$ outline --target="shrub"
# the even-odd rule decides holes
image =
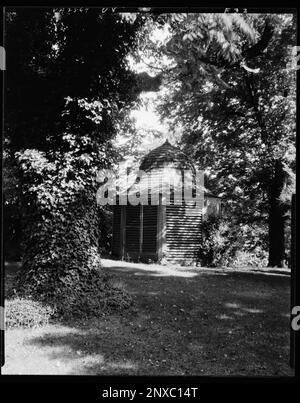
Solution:
[[[99,161],[99,155],[90,153],[84,160],[74,152],[59,154],[54,158],[47,154],[36,150],[27,150],[18,154],[19,162],[24,177],[23,190],[24,228],[22,270],[17,278],[16,291],[16,296],[27,299],[32,299],[52,306],[56,309],[57,315],[65,317],[76,316],[82,317],[89,316],[97,316],[106,310],[118,306],[122,308],[129,306],[131,302],[131,297],[126,291],[113,288],[107,275],[102,269],[100,255],[100,245],[101,239],[100,230],[103,225],[103,220],[96,202],[96,192],[98,185],[96,178],[97,171],[100,167],[91,163],[90,158]],[[82,137],[77,136],[78,148],[82,147]],[[76,138],[71,136],[71,140],[75,142]]]
[[[220,266],[233,266],[237,267],[246,266],[265,266],[267,263],[267,230],[263,225],[255,224],[247,224],[239,223],[218,217],[211,217],[203,223],[203,234],[202,241],[199,252],[200,261],[203,266],[213,267]]]
[[[237,251],[235,256],[231,263],[231,266],[236,267],[266,267],[268,263],[268,253],[265,251],[251,251],[253,252],[245,251]]]
[[[202,232],[202,241],[199,252],[201,264],[204,266],[213,267],[223,265],[227,265],[235,253],[234,246],[229,239],[230,233],[230,229],[228,223],[217,217],[212,216],[203,223]]]
[[[42,326],[48,324],[50,320],[55,314],[55,310],[51,307],[43,304],[39,302],[27,299],[17,298],[6,301],[5,308],[6,328],[26,327],[25,328]]]

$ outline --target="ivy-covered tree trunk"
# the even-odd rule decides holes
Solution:
[[[101,145],[97,145],[97,151],[89,155],[78,153],[79,145],[84,141],[93,143],[90,137],[66,135],[62,141],[75,145],[73,150],[64,153],[56,152],[54,156],[37,150],[27,150],[17,153],[18,162],[23,175],[23,192],[22,207],[25,217],[25,223],[22,268],[15,290],[19,296],[36,299],[55,307],[59,316],[88,316],[99,315],[109,308],[130,306],[131,298],[124,290],[114,286],[108,275],[102,270],[99,246],[101,222],[100,206],[96,204],[96,192],[97,188],[96,173],[101,167]]]
[[[103,272],[100,259],[99,234],[100,222],[98,208],[96,204],[94,194],[80,193],[74,197],[74,201],[64,202],[58,205],[48,214],[41,211],[33,219],[32,214],[26,227],[24,247],[26,252],[23,262],[23,268],[19,280],[19,288],[18,292],[24,295],[53,305],[60,316],[79,315],[79,316],[99,314],[111,307],[129,306],[130,302],[129,296],[113,286],[107,274]]]
[[[280,199],[282,192],[284,184],[284,173],[282,167],[282,163],[276,160],[274,172],[274,176],[271,182],[269,192],[269,259],[268,266],[273,267],[281,267],[284,265],[285,251],[285,207]]]

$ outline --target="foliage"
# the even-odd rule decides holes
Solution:
[[[93,157],[84,159],[81,154],[78,158],[73,156],[73,151],[60,155],[56,154],[53,161],[49,160],[44,153],[37,150],[28,150],[16,154],[23,173],[23,188],[24,192],[23,201],[24,211],[27,222],[25,227],[23,269],[20,275],[18,292],[42,300],[62,300],[68,308],[72,307],[75,301],[78,304],[89,299],[88,290],[92,293],[94,301],[98,301],[103,298],[104,289],[99,286],[99,281],[104,282],[105,277],[101,270],[99,251],[99,232],[100,224],[98,210],[95,199],[95,178],[96,164],[91,164],[91,169],[87,169]],[[75,138],[67,136],[68,141]],[[78,176],[74,178],[74,171]]]
[[[16,298],[8,300],[5,305],[5,319],[6,327],[9,328],[23,327],[27,328],[32,327],[37,327],[47,325],[53,316],[55,312],[55,310],[49,306],[43,304],[39,302],[27,299]]]
[[[58,315],[94,315],[104,311],[109,306],[127,307],[132,300],[126,292],[113,286],[101,267],[100,254],[102,250],[100,242],[107,241],[106,212],[96,204],[97,172],[112,165],[117,157],[113,144],[113,140],[130,104],[136,100],[135,79],[126,64],[126,54],[135,44],[135,35],[143,21],[142,17],[130,22],[110,10],[102,13],[101,9],[47,9],[24,9],[10,10],[7,16],[7,56],[8,70],[6,88],[7,105],[6,128],[8,148],[17,165],[21,183],[21,204],[24,223],[22,268],[16,288],[18,295],[49,303],[56,308]]]
[[[180,127],[183,134],[182,145],[186,152],[194,157],[200,169],[205,169],[207,185],[224,198],[226,207],[237,220],[243,219],[245,224],[255,222],[265,228],[268,224],[269,244],[269,266],[281,266],[284,259],[284,230],[289,214],[291,195],[295,188],[295,118],[296,98],[295,71],[288,68],[292,55],[291,48],[295,43],[295,19],[293,15],[243,14],[171,14],[165,16],[170,26],[171,38],[156,50],[150,46],[153,55],[167,55],[174,61],[164,78],[164,83],[169,89],[163,94],[159,111],[170,122],[171,130]]]
[[[203,240],[200,249],[200,257],[202,266],[235,266],[239,267],[244,266],[266,266],[267,262],[266,258],[267,242],[265,231],[260,225],[254,224],[249,225],[236,222],[227,218],[214,217],[212,216],[203,223]]]
[[[237,252],[235,257],[231,264],[232,267],[242,268],[245,267],[245,268],[252,267],[267,267],[268,261],[268,255],[266,251],[262,250],[261,250],[257,252],[253,252],[237,251]]]
[[[15,161],[8,153],[6,149],[6,145],[4,143],[3,162],[3,169],[2,173],[3,183],[3,243],[4,260],[20,260],[20,249],[22,229],[22,219],[20,197],[20,192],[21,188],[17,165]]]

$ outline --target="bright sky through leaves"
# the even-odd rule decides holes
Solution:
[[[144,143],[145,151],[156,146],[161,144],[168,136],[168,124],[160,122],[160,116],[155,110],[158,102],[160,93],[158,92],[149,92],[145,93],[141,93],[140,97],[142,101],[142,104],[139,108],[132,110],[131,117],[135,118],[135,123],[137,130],[142,130],[157,131],[161,133],[161,138],[151,143],[150,145],[146,138]],[[158,73],[148,65],[156,66],[156,61],[143,54],[141,56],[142,61],[138,63],[130,55],[128,58],[130,69],[138,73],[142,72],[146,72],[150,75],[154,75]],[[155,28],[150,35],[150,39],[154,42],[161,43],[167,40],[170,34],[168,24],[162,29]],[[170,60],[163,58],[162,63],[166,65],[170,64]]]

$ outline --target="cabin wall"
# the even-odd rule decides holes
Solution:
[[[126,209],[126,218],[125,241],[125,259],[131,259],[135,260],[139,258],[140,242],[140,205],[134,206],[127,204]]]
[[[142,206],[143,214],[142,218],[143,226],[142,249],[141,260],[147,261],[150,260],[156,261],[158,257],[157,254],[157,226],[158,206],[150,206],[152,205],[147,206]]]
[[[201,242],[201,228],[202,218],[201,209],[187,205],[183,206],[172,205],[162,206],[134,206],[128,205],[126,206],[114,206],[113,233],[112,252],[114,256],[128,260],[149,262],[150,261],[160,261],[168,263],[185,264],[197,263],[198,259],[199,246]],[[121,207],[125,210],[124,216],[126,224],[126,228],[122,228]],[[124,237],[124,250],[122,250],[122,233]],[[142,227],[139,225],[142,221]]]
[[[202,213],[201,208],[188,205],[182,206],[178,205],[168,205],[166,208],[166,234],[165,257],[166,262],[184,264],[196,263],[198,260],[199,247],[201,242],[201,235]]]
[[[145,205],[143,206],[139,205],[135,206],[128,204],[125,206],[114,206],[113,213],[112,255],[121,259],[137,261],[157,261],[158,256],[157,251],[157,226],[158,206]],[[123,214],[121,213],[123,209]]]

